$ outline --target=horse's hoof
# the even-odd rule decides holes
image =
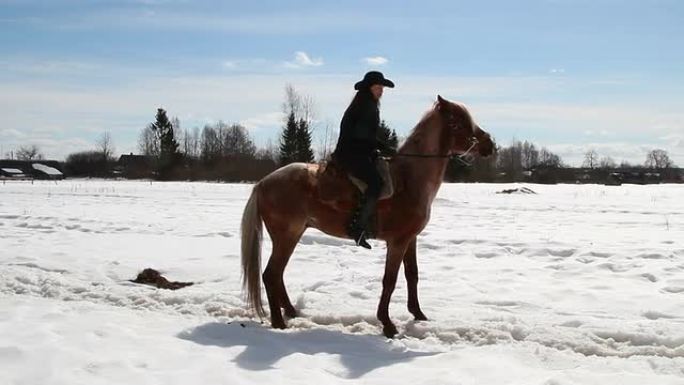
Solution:
[[[298,315],[297,311],[293,308],[291,309],[285,309],[284,314],[285,312],[286,317],[290,318],[294,318],[298,317]]]
[[[396,328],[393,324],[388,324],[390,325],[385,325],[383,328],[383,334],[388,338],[394,338],[398,333],[397,329]]]
[[[282,321],[280,322],[272,322],[272,328],[277,329],[285,329],[287,328],[286,324]]]

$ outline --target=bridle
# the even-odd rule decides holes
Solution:
[[[475,147],[479,142],[477,138],[473,135],[468,138],[468,141],[470,144],[469,148],[463,153],[458,155],[449,153],[443,154],[427,154],[405,153],[397,153],[392,156],[395,157],[403,157],[426,158],[431,158],[442,159],[446,158],[450,159],[454,159],[460,162],[466,166],[470,167],[475,158],[475,155],[471,153]],[[453,129],[457,127],[457,125],[454,121],[447,125],[449,129]]]
[[[469,148],[463,153],[458,155],[456,154],[427,154],[405,153],[397,153],[391,156],[394,157],[403,157],[426,158],[433,158],[442,159],[446,158],[450,159],[454,159],[460,162],[466,166],[472,166],[472,162],[474,161],[475,157],[471,152],[479,142],[478,142],[477,138],[473,136],[469,140],[471,144]]]

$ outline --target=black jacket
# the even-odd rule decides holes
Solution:
[[[352,103],[345,112],[341,121],[340,128],[340,134],[335,151],[335,155],[342,158],[355,157],[373,157],[378,149],[382,146],[377,139],[379,124],[380,122],[378,104],[369,96],[368,98],[364,98],[357,103]]]

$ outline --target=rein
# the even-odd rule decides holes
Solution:
[[[446,158],[451,159],[455,159],[467,166],[472,166],[472,161],[476,157],[470,153],[478,143],[477,139],[473,137],[471,146],[463,153],[459,155],[449,154],[426,154],[404,153],[397,153],[392,156],[395,157],[404,157],[427,158],[435,158],[442,159]]]

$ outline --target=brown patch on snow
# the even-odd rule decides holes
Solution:
[[[188,286],[193,285],[193,282],[173,282],[169,281],[164,277],[157,271],[150,268],[146,268],[139,274],[135,280],[131,280],[131,282],[145,284],[154,286],[158,288],[166,289],[175,290]]]

